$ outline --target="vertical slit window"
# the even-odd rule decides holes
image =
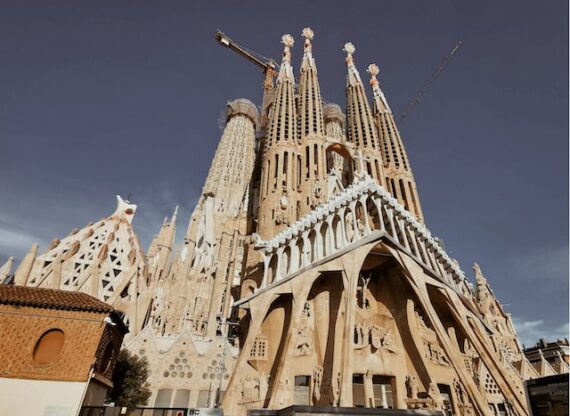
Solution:
[[[407,198],[407,193],[405,189],[404,182],[401,178],[399,181],[399,184],[402,197],[402,200],[406,209],[409,211],[410,209]]]
[[[283,172],[284,180],[285,184],[287,185],[288,181],[288,152],[284,152]]]
[[[302,169],[301,156],[299,155],[297,155],[297,186],[300,186],[301,184],[301,174],[302,176],[301,169]]]
[[[308,145],[305,149],[305,154],[306,152],[305,158],[306,176],[306,178],[310,178],[310,148]]]
[[[317,178],[319,175],[319,161],[318,150],[318,146],[316,143],[314,146],[314,160],[316,176]]]

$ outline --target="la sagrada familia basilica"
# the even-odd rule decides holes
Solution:
[[[138,207],[119,198],[116,212],[52,242],[41,255],[35,245],[13,273],[11,262],[0,269],[0,279],[22,285],[80,291],[93,295],[121,310],[130,329],[124,347],[150,361],[152,394],[149,407],[212,407],[220,401],[226,415],[243,415],[249,409],[279,409],[293,405],[439,410],[449,415],[528,415],[522,380],[538,375],[523,354],[510,315],[505,312],[492,292],[478,264],[474,264],[475,284],[470,283],[458,264],[426,227],[412,168],[392,112],[379,83],[377,65],[368,66],[369,86],[363,81],[354,61],[355,46],[346,43],[346,107],[323,103],[312,45],[314,33],[303,29],[304,52],[296,79],[291,58],[292,36],[283,36],[284,53],[275,82],[266,79],[261,107],[244,98],[227,103],[227,121],[201,195],[193,213],[181,247],[175,248],[176,211],[162,226],[145,254],[131,223]],[[366,97],[370,87],[373,101]]]

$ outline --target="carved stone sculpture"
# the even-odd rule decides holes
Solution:
[[[413,399],[417,399],[418,397],[418,383],[417,378],[413,375],[408,375],[406,378],[406,386],[407,390],[408,398]]]

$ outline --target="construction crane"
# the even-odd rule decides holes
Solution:
[[[240,45],[227,36],[220,29],[216,33],[216,40],[223,46],[228,47],[255,64],[260,67],[265,75],[264,84],[263,82],[264,92],[262,107],[262,127],[265,125],[267,117],[267,110],[271,102],[272,93],[274,85],[274,79],[277,73],[278,66],[274,60],[270,58],[267,58]]]
[[[451,51],[441,63],[428,82],[418,94],[414,98],[409,104],[406,110],[402,113],[400,117],[400,121],[404,120],[415,106],[420,103],[421,100],[425,94],[434,82],[449,63],[454,56],[459,50],[462,46],[463,42],[459,41]]]
[[[270,106],[274,84],[274,79],[277,73],[278,66],[273,58],[267,58],[240,45],[227,36],[220,29],[216,33],[216,40],[223,46],[228,47],[255,64],[260,67],[265,75],[264,85],[264,93],[262,107],[262,128],[267,121],[268,107]],[[409,104],[407,108],[400,116],[400,121],[403,121],[414,107],[419,104],[422,98],[462,46],[463,42],[459,41],[438,67],[428,82]]]

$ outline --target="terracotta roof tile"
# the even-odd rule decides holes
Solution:
[[[116,310],[113,307],[85,293],[65,291],[61,290],[19,286],[4,284],[0,284],[0,304],[4,304],[36,307],[52,309],[101,312],[112,312]]]

